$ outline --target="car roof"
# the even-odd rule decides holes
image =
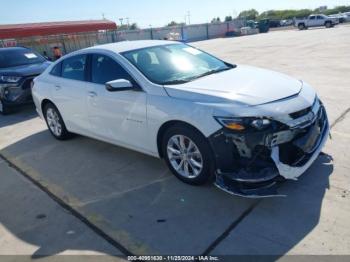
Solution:
[[[174,44],[179,44],[181,43],[175,41],[157,40],[138,40],[134,41],[126,41],[120,42],[101,45],[90,47],[83,50],[97,50],[95,49],[104,50],[108,50],[117,53],[127,52],[128,51],[140,49],[155,46],[165,45]]]

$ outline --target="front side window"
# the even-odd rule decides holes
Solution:
[[[233,68],[234,67],[208,54],[197,49],[184,44],[170,44],[168,45],[156,46],[122,53],[122,55],[144,74],[152,82],[159,84],[178,84],[188,82],[204,76]]]
[[[7,49],[0,50],[0,68],[7,68],[25,65],[42,63],[46,61],[46,59],[36,52],[32,50],[24,48],[5,48]]]
[[[85,79],[86,57],[88,56],[84,55],[78,55],[66,59],[62,61],[62,72],[61,76],[64,78],[76,80],[84,81]]]
[[[118,63],[111,58],[105,55],[95,54],[92,57],[92,70],[91,79],[93,83],[101,84],[105,84],[110,81],[120,79],[125,79],[131,81],[132,81],[131,77],[129,75]]]

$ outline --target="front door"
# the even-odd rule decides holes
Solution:
[[[104,139],[111,140],[119,144],[136,148],[145,149],[145,145],[147,131],[146,112],[146,104],[147,94],[140,88],[133,90],[128,90],[113,92],[107,90],[105,84],[110,81],[120,79],[125,79],[131,81],[136,88],[137,84],[133,79],[117,61],[107,55],[101,54],[93,54],[91,57],[91,78],[88,84],[88,96],[87,101],[89,118],[92,130],[94,134]]]

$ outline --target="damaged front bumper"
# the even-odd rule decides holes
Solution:
[[[215,154],[216,159],[216,176],[215,185],[219,188],[231,194],[248,197],[262,197],[283,196],[278,193],[277,188],[278,182],[288,179],[295,180],[307,170],[319,155],[329,135],[329,124],[325,109],[318,101],[309,111],[305,111],[305,115],[291,120],[290,125],[278,130],[265,130],[265,131],[240,134],[231,132],[223,129],[212,135],[209,139]]]

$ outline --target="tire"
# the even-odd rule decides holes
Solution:
[[[325,25],[326,28],[328,28],[332,27],[332,23],[330,22],[326,22]]]
[[[0,100],[0,114],[5,115],[7,115],[9,113],[9,109],[7,105],[2,102],[2,100]]]
[[[61,140],[66,140],[72,137],[72,133],[68,132],[64,123],[63,119],[56,106],[51,103],[49,103],[44,106],[44,115],[46,123],[50,132],[56,139]]]
[[[173,126],[172,126],[165,131],[162,141],[162,151],[165,161],[172,172],[176,177],[187,184],[196,185],[200,185],[205,183],[214,175],[214,166],[213,155],[209,144],[206,138],[201,133],[190,126],[178,124]]]
[[[305,25],[303,24],[299,24],[298,27],[299,30],[303,30],[306,29]]]

